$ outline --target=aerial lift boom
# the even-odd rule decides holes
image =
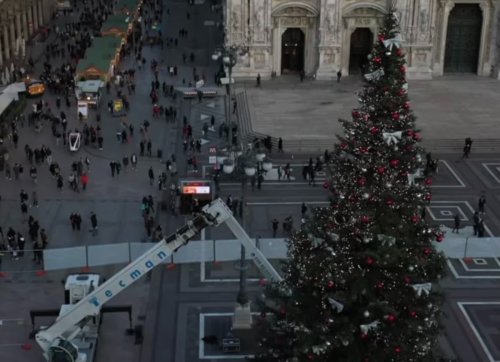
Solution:
[[[77,347],[70,341],[78,334],[89,319],[98,315],[102,306],[115,296],[154,268],[167,260],[174,253],[202,230],[209,226],[218,226],[225,223],[250,253],[253,260],[265,277],[272,281],[282,281],[281,277],[258,248],[256,248],[255,243],[236,220],[229,209],[221,199],[217,199],[204,207],[201,213],[197,215],[184,226],[167,238],[159,242],[137,259],[88,294],[61,314],[54,324],[36,333],[36,340],[44,352],[45,358],[49,361],[76,362],[83,362],[87,359],[79,353]]]

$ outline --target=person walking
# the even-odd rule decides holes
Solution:
[[[484,194],[482,194],[479,199],[478,202],[478,210],[483,216],[485,212],[485,208],[486,200]]]
[[[134,153],[133,153],[130,158],[131,164],[132,169],[135,170],[136,170],[137,164],[138,158],[137,160],[137,155]]]
[[[76,230],[76,215],[75,213],[71,213],[69,218],[71,225],[73,231]]]
[[[462,159],[466,158],[470,158],[469,157],[471,151],[472,143],[473,142],[471,138],[469,137],[468,136],[465,140],[465,144],[464,145]]]
[[[152,155],[152,144],[151,140],[148,140],[147,145],[147,153],[148,157],[151,157]]]
[[[302,218],[305,218],[306,214],[308,210],[307,206],[306,205],[304,201],[301,206],[301,214]]]
[[[154,172],[152,167],[150,167],[148,171],[148,178],[149,176],[150,185],[153,186],[154,180]]]
[[[278,142],[278,152],[282,153],[283,151],[283,141],[281,137],[279,137]]]
[[[97,232],[98,228],[98,223],[96,214],[93,212],[91,212],[90,219],[91,223],[91,227],[89,231],[95,236]]]
[[[342,75],[340,68],[337,73],[337,82],[340,83]]]
[[[111,171],[111,176],[113,177],[115,176],[116,166],[115,162],[113,161],[112,160],[109,164]]]
[[[85,190],[86,190],[87,185],[89,181],[89,177],[88,174],[84,173],[83,173],[80,178],[81,179],[82,189]]]
[[[473,234],[474,236],[478,236],[479,230],[479,226],[481,219],[478,211],[475,211],[473,217]]]
[[[31,206],[34,207],[39,207],[38,196],[37,197],[37,192],[34,190],[32,193],[32,201],[31,199],[32,203]]]
[[[256,79],[256,86],[259,87],[261,86],[261,76],[259,72]]]
[[[458,234],[459,232],[461,220],[460,219],[460,215],[457,213],[454,217],[454,226],[452,230],[452,233],[456,233]]]
[[[279,225],[279,221],[275,218],[270,222],[272,222],[273,238],[276,238],[277,232]]]

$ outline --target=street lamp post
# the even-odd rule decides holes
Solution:
[[[246,48],[236,46],[225,46],[220,49],[215,51],[212,55],[212,60],[216,61],[221,60],[223,64],[227,67],[228,71],[228,75],[227,92],[226,96],[228,100],[226,110],[226,122],[228,129],[229,142],[228,143],[228,153],[230,153],[233,146],[232,117],[231,103],[232,99],[232,74],[233,68],[237,63],[238,57],[243,54],[247,52]]]
[[[272,164],[271,160],[266,158],[266,154],[259,148],[255,149],[249,147],[246,152],[237,158],[236,169],[234,164],[225,164],[223,167],[223,173],[230,174],[236,170],[242,178],[242,199],[240,200],[243,209],[241,216],[242,226],[245,227],[245,202],[247,177],[258,177],[264,173],[272,169]],[[237,297],[237,303],[234,314],[233,325],[233,329],[250,329],[252,326],[252,319],[250,307],[250,303],[247,296],[246,289],[246,250],[242,244],[239,267],[240,276],[239,283],[239,289]]]

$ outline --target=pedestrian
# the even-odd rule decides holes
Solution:
[[[154,180],[154,172],[152,167],[150,167],[148,171],[148,178],[149,176],[150,185],[153,186]]]
[[[279,137],[278,142],[278,152],[283,152],[283,141],[281,137]]]
[[[485,212],[485,208],[486,200],[484,195],[485,194],[481,195],[478,201],[478,209],[479,213],[483,214],[483,216]]]
[[[480,219],[479,212],[477,211],[475,211],[473,217],[473,234],[474,236],[478,236],[479,232],[479,226],[481,218]]]
[[[277,170],[278,181],[281,181],[282,176],[283,176],[282,174],[283,170],[282,172],[282,168],[283,167],[279,166],[278,165]]]
[[[259,72],[256,79],[256,83],[257,87],[260,87],[261,85],[261,76]]]
[[[339,83],[341,81],[342,73],[340,69],[339,69],[337,73],[337,82]]]
[[[152,155],[152,144],[151,140],[148,140],[147,145],[147,154],[150,158]]]
[[[305,218],[306,214],[308,210],[307,206],[306,205],[304,201],[301,206],[301,212],[302,218]]]
[[[233,200],[231,195],[230,193],[227,197],[226,202],[226,206],[227,204],[228,208],[232,210],[232,208]]]
[[[140,143],[140,156],[144,156],[145,144],[143,140],[141,140]]]
[[[98,228],[98,223],[96,214],[93,212],[92,211],[90,217],[91,225],[91,229],[89,230],[94,236],[97,232]]]
[[[471,151],[472,143],[473,142],[471,138],[469,137],[468,136],[465,140],[465,144],[464,145],[462,159],[466,158],[470,158],[469,157]]]
[[[76,217],[75,213],[71,213],[69,219],[71,224],[72,230],[76,230]]]
[[[138,161],[137,156],[135,153],[133,153],[130,158],[131,165],[133,170],[136,170],[137,162]]]
[[[83,173],[80,178],[81,179],[82,189],[85,190],[86,190],[87,185],[89,181],[89,176],[85,173]]]
[[[128,171],[129,158],[126,156],[125,155],[122,159],[122,162],[124,169],[125,172],[129,172]]]
[[[110,161],[109,165],[111,170],[111,176],[113,177],[115,176],[116,166],[115,162],[114,161]]]
[[[32,193],[32,201],[31,199],[32,203],[31,206],[34,207],[39,207],[38,196],[37,197],[37,192],[34,190]]]
[[[460,221],[460,215],[457,213],[454,217],[454,226],[452,230],[452,233],[455,232],[458,234],[459,232],[461,219]]]
[[[80,214],[79,213],[75,213],[75,219],[76,227],[77,231],[80,231],[81,229],[81,225],[82,219]]]
[[[45,249],[48,244],[48,236],[45,229],[43,227],[40,232],[40,237],[42,249]]]
[[[257,187],[260,191],[263,181],[264,181],[264,177],[262,173],[260,173],[257,178]]]
[[[277,234],[277,232],[279,225],[279,221],[275,218],[272,220],[272,224],[273,236],[271,237],[275,238]]]

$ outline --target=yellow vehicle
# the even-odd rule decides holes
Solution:
[[[28,96],[38,96],[43,95],[46,89],[45,85],[42,81],[34,79],[27,78],[25,81],[26,89]]]

